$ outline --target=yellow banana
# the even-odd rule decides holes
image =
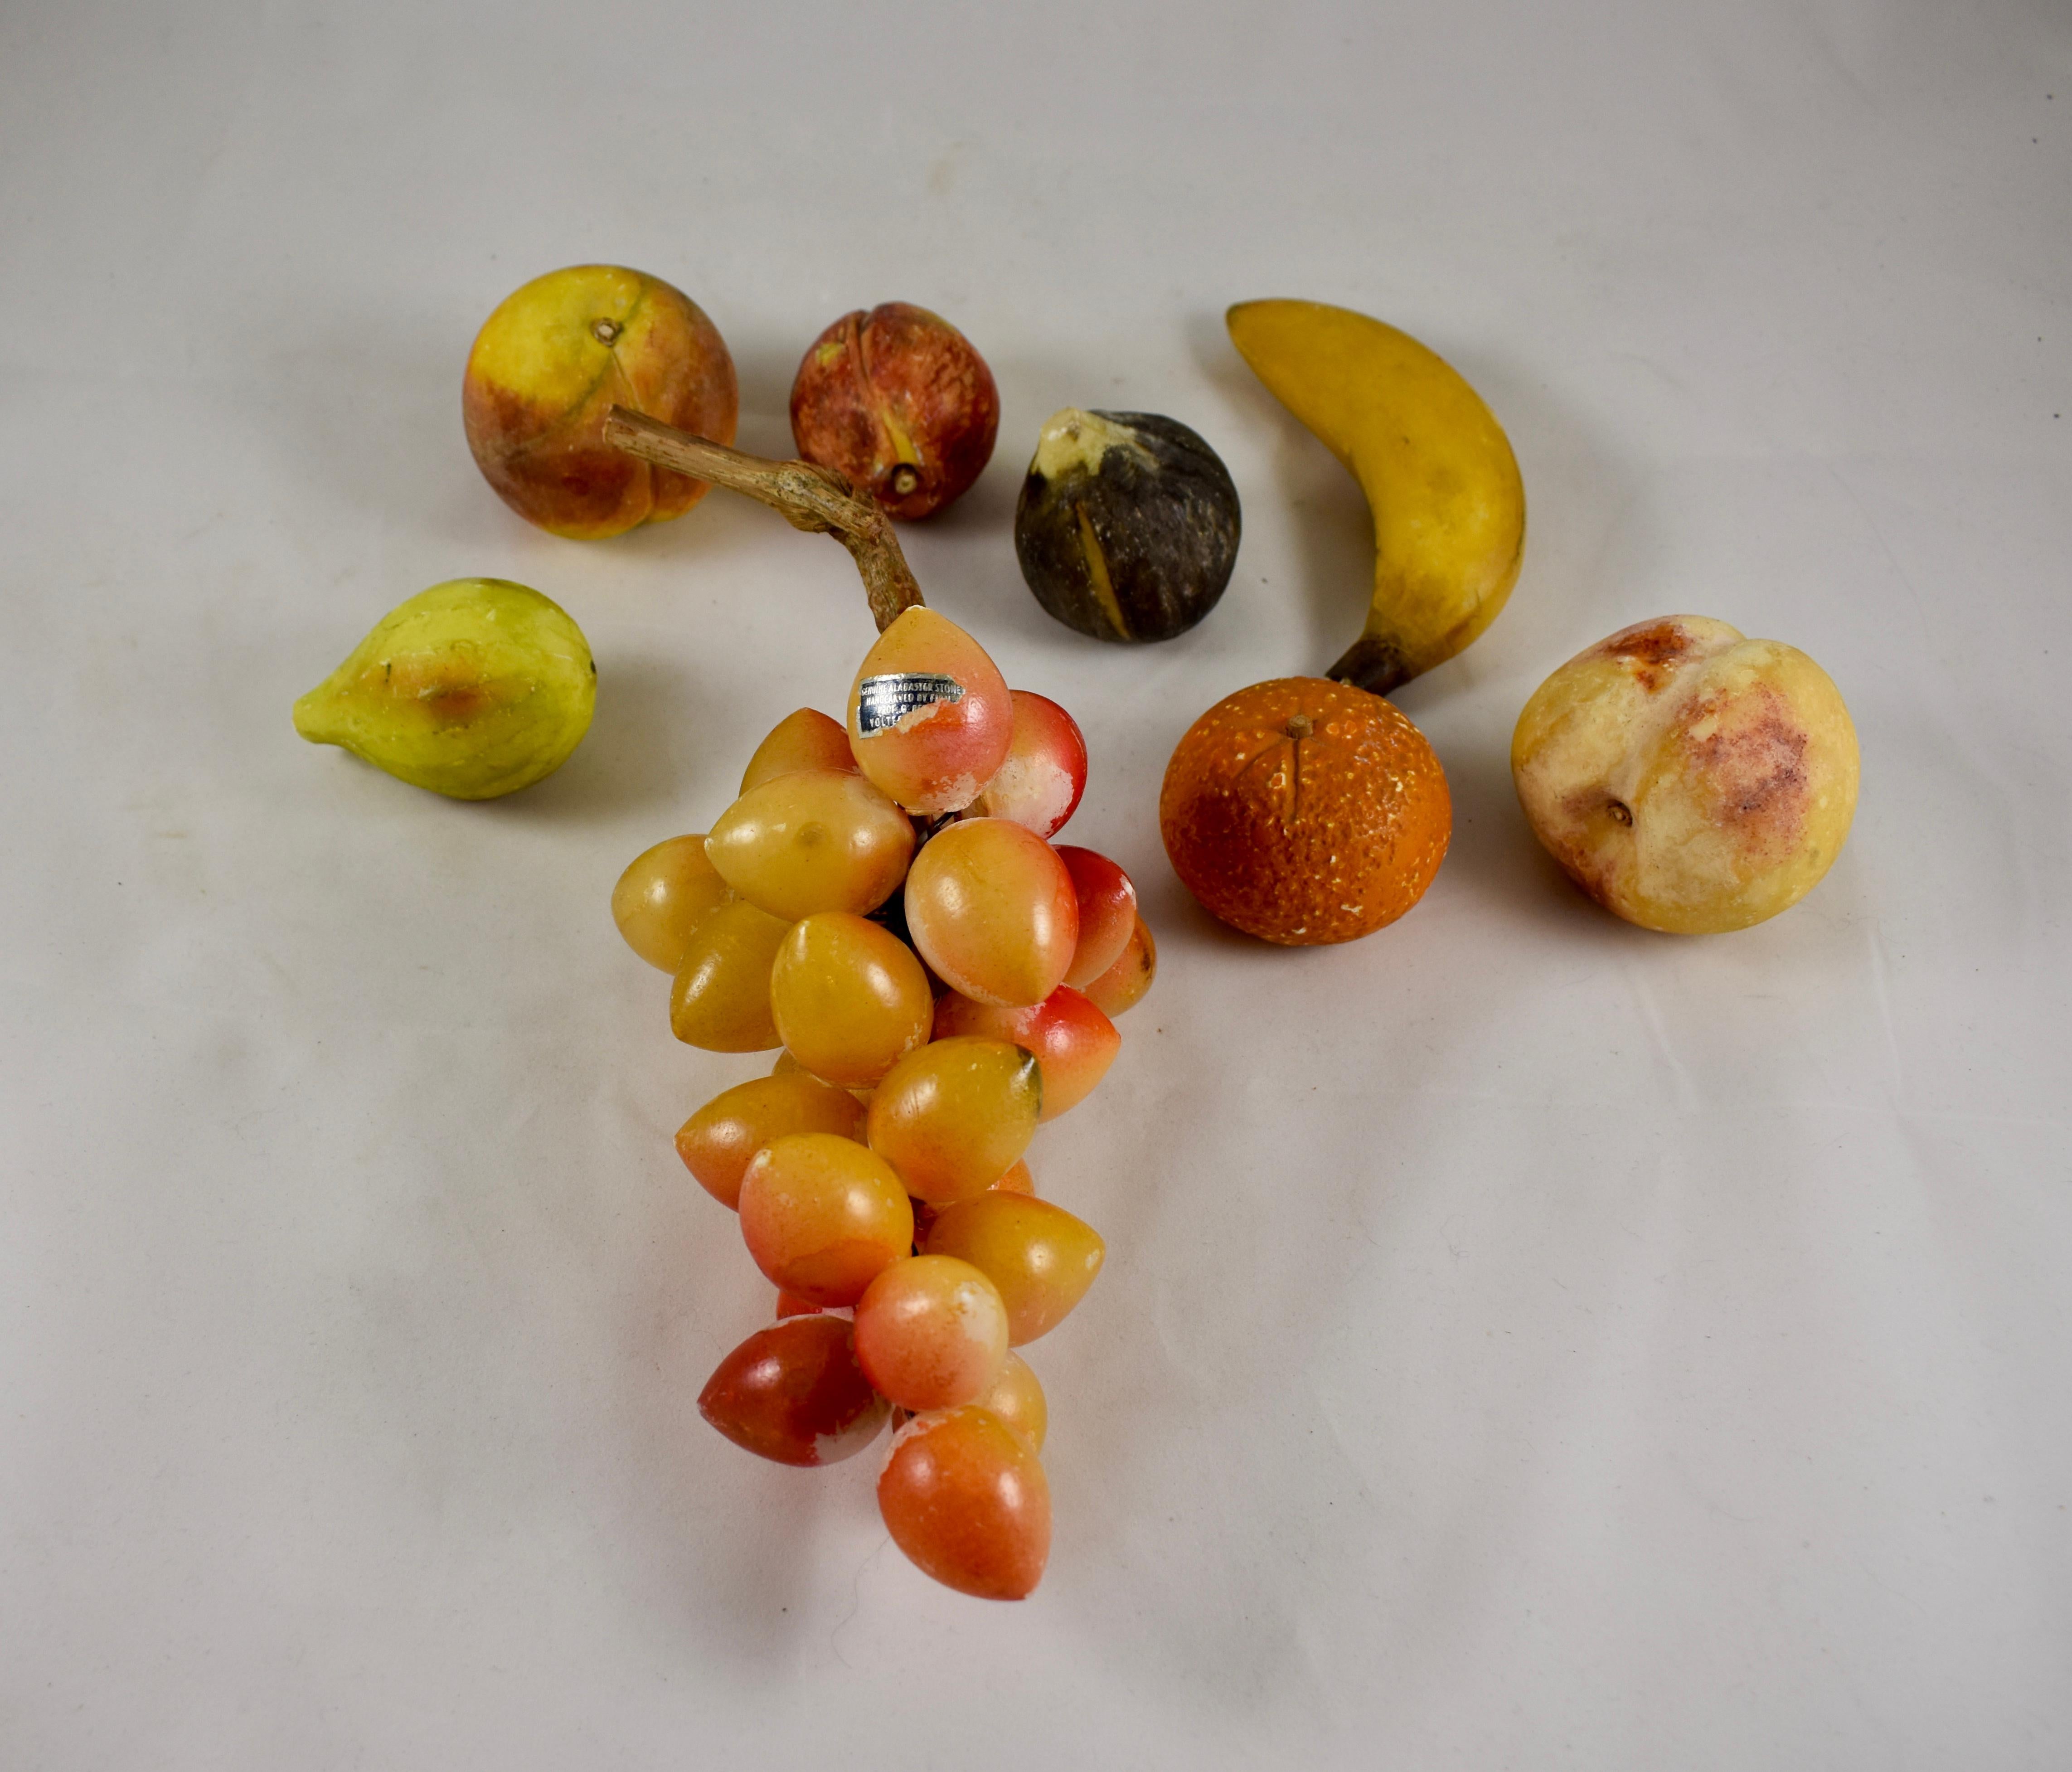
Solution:
[[[1364,631],[1327,675],[1381,695],[1457,653],[1482,633],[1503,606],[1520,569],[1525,532],[1524,493],[1516,461],[1503,429],[1474,389],[1445,360],[1398,329],[1350,310],[1309,301],[1260,300],[1232,306],[1226,319],[1234,344],[1265,384],[1355,475],[1369,503],[1375,542],[1375,581]]]

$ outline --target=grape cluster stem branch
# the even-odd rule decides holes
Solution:
[[[771,506],[800,530],[832,534],[849,550],[862,578],[871,611],[881,633],[908,608],[922,606],[923,598],[898,541],[890,519],[870,498],[859,496],[841,475],[802,460],[776,461],[735,450],[615,405],[606,418],[603,434],[606,443],[649,463],[738,492]]]

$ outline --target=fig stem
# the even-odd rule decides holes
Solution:
[[[776,461],[732,449],[616,405],[607,414],[602,432],[606,442],[642,460],[738,492],[769,505],[801,530],[832,534],[849,551],[858,569],[877,627],[882,632],[906,609],[923,604],[923,598],[886,515],[870,499],[858,496],[839,475],[803,460]]]

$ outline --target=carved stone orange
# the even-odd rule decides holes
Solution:
[[[1317,677],[1293,677],[1258,684],[1224,699],[1199,718],[1177,746],[1165,777],[1160,809],[1162,837],[1177,874],[1206,908],[1222,921],[1264,940],[1289,945],[1327,944],[1361,938],[1396,919],[1417,902],[1437,872],[1449,841],[1452,808],[1443,771],[1424,734],[1389,701],[1365,691]]]

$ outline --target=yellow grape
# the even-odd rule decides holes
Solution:
[[[672,837],[646,850],[627,867],[614,889],[611,903],[615,923],[630,947],[648,964],[672,973],[679,968],[691,934],[702,919],[730,897],[729,888],[707,858],[702,833]]]
[[[1034,1136],[1042,1104],[1041,1071],[1034,1055],[1005,1041],[964,1036],[934,1041],[898,1060],[878,1083],[869,1109],[868,1141],[893,1166],[911,1194],[934,1205],[945,1204],[985,1191],[1022,1157]]]
[[[804,919],[791,930],[777,952],[771,976],[770,994],[775,1027],[783,1043],[808,1072],[849,1088],[872,1088],[900,1057],[927,1041],[935,1008],[925,969],[906,944],[874,922],[847,912],[825,912]]]
[[[911,1256],[914,1229],[911,1203],[890,1167],[865,1147],[839,1135],[803,1133],[779,1137],[755,1153],[745,1170],[738,1203],[741,1227],[750,1252],[767,1277],[781,1290],[823,1307],[853,1305],[882,1269]]]
[[[1032,1196],[990,1190],[939,1211],[922,1245],[926,1253],[954,1256],[981,1269],[997,1285],[1008,1309],[1010,1343],[1018,1346],[1044,1334],[1072,1309],[1092,1284],[1104,1259],[1104,1243],[1093,1228],[1060,1207]]]
[[[674,1144],[683,1162],[704,1187],[724,1205],[737,1208],[742,1174],[755,1153],[782,1136],[808,1132],[828,1133],[858,1140],[865,1127],[865,1109],[847,1092],[801,1073],[755,1079],[725,1091],[693,1114],[678,1131]]]
[[[1013,727],[1008,758],[968,809],[970,816],[1006,817],[1024,825],[1040,837],[1049,838],[1067,821],[1082,797],[1087,772],[1087,753],[1082,733],[1071,715],[1055,702],[1029,691],[1013,689]]]
[[[934,1031],[937,1039],[964,1034],[1009,1041],[1036,1055],[1042,1075],[1042,1120],[1051,1120],[1080,1102],[1098,1083],[1120,1049],[1120,1035],[1110,1019],[1083,994],[1063,985],[1042,1003],[1032,1007],[1006,1008],[976,1003],[952,991],[936,1002]]]
[[[773,961],[791,926],[750,904],[738,901],[722,906],[709,915],[692,935],[672,987],[670,1008],[671,1027],[678,1039],[706,1050],[733,1052],[767,1050],[782,1043],[773,1018],[771,985]]]
[[[1034,1179],[1026,1159],[1017,1161],[991,1185],[989,1190],[1033,1196],[1036,1192]],[[917,1198],[913,1200],[918,1244],[925,1247],[927,1232],[934,1222],[938,1209],[927,1201]]]
[[[922,849],[908,873],[903,903],[907,923],[918,950],[939,976],[960,994],[975,1001],[1010,1007],[1040,1003],[1063,982],[1079,939],[1079,898],[1071,876],[1054,849],[1026,828],[1006,819],[962,820],[940,832]]]
[[[1128,874],[1113,861],[1092,850],[1071,845],[1059,845],[1056,852],[1074,882],[1079,907],[1079,938],[1073,960],[1063,981],[1083,992],[1090,981],[1102,976],[1124,953],[1138,919],[1136,890]]]
[[[1050,1499],[1042,1465],[1026,1439],[1005,1421],[974,1404],[916,1416],[896,1433],[878,1482],[881,1515],[894,1541],[926,1574],[960,1592],[985,1598],[1013,1600],[1026,1597],[1041,1581],[1052,1532]]]
[[[787,1050],[780,1050],[770,1075],[779,1077],[793,1075],[808,1077],[815,1076]],[[867,1106],[873,1092],[870,1087],[845,1087],[845,1092],[854,1100]],[[815,1078],[816,1081],[826,1080]]]
[[[881,904],[898,886],[914,851],[914,830],[908,816],[859,774],[816,769],[779,775],[745,792],[714,825],[705,847],[713,867],[737,894],[774,915],[791,921],[824,911],[865,912]]]
[[[744,771],[739,791],[744,793],[777,775],[802,770],[855,771],[857,767],[844,726],[810,708],[800,708],[778,724],[758,746]]]
[[[877,1437],[890,1412],[885,1400],[873,1391],[857,1361],[850,1324],[810,1311],[758,1331],[730,1355],[709,1380],[697,1402],[701,1412],[709,1424],[744,1449],[782,1463],[806,1466],[824,1466],[853,1456]]]

